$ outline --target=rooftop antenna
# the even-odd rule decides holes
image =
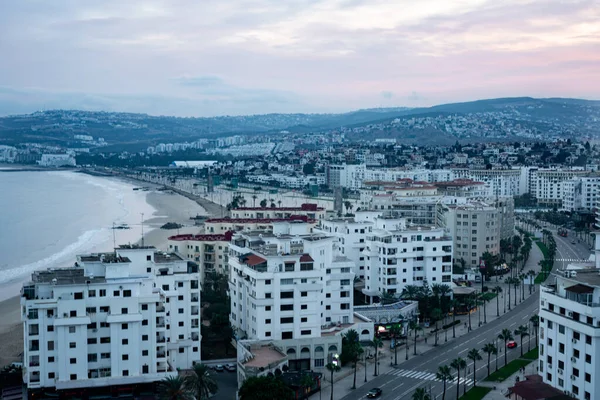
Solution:
[[[144,229],[143,231],[144,225],[143,226],[144,221],[144,213],[141,213],[141,246],[144,247]]]

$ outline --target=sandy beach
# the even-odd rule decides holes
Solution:
[[[206,215],[206,210],[195,201],[175,193],[168,191],[151,190],[147,194],[146,200],[149,205],[156,210],[153,215],[144,216],[144,244],[154,246],[161,250],[167,250],[167,237],[181,233],[197,233],[201,229],[189,218],[198,215]],[[20,303],[20,297],[16,296],[0,302],[0,349],[0,367],[13,362],[21,362],[21,355],[23,351],[23,327],[21,322]],[[167,222],[175,222],[185,226],[177,230],[164,230],[159,228]],[[119,234],[129,238],[125,231],[115,230],[117,246],[119,242]]]

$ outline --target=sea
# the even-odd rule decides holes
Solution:
[[[66,267],[74,264],[76,255],[91,252],[112,251],[113,244],[134,243],[140,239],[143,226],[141,218],[150,219],[155,211],[146,201],[147,192],[133,190],[135,185],[113,178],[97,177],[71,171],[4,171],[0,172],[0,301],[18,295],[22,284],[30,278],[32,272],[41,269]],[[113,225],[127,224],[131,229],[112,229]]]

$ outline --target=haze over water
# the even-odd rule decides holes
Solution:
[[[154,211],[145,201],[146,192],[132,191],[134,186],[120,181],[70,172],[0,172],[0,257],[0,300],[17,295],[22,282],[28,279],[33,270],[70,266],[75,260],[75,255],[81,253],[112,250],[113,244],[112,222],[130,224],[131,230],[116,230],[117,244],[137,241],[140,237],[141,212],[145,212],[145,219],[149,219]]]

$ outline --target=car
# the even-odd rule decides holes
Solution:
[[[223,372],[224,370],[224,366],[220,364],[219,364],[214,367],[215,372],[216,371],[219,372]]]
[[[373,388],[368,392],[366,397],[369,398],[377,398],[381,396],[382,394],[382,389],[380,388]]]
[[[233,363],[229,363],[225,365],[225,369],[230,372],[235,372],[236,370],[236,365],[232,364]]]
[[[516,341],[512,340],[510,341],[508,341],[506,347],[510,349],[516,348],[517,346],[517,345]]]

